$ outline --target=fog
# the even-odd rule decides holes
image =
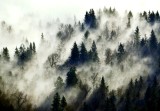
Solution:
[[[77,67],[77,74],[80,79],[85,83],[86,82],[91,89],[90,93],[99,85],[102,75],[106,78],[106,83],[109,87],[109,90],[116,90],[119,88],[124,87],[129,83],[130,79],[135,79],[141,76],[147,76],[152,70],[147,64],[151,63],[151,58],[146,58],[140,59],[136,54],[132,54],[127,57],[124,63],[120,64],[120,66],[115,65],[106,65],[104,61],[105,61],[105,52],[107,48],[110,48],[113,52],[117,51],[118,46],[120,43],[124,44],[126,50],[128,48],[127,43],[131,41],[136,27],[139,26],[141,38],[145,37],[149,38],[151,30],[159,28],[157,24],[151,26],[144,21],[139,21],[138,17],[138,13],[144,10],[153,10],[155,11],[159,9],[158,5],[160,2],[157,0],[152,3],[148,0],[131,1],[125,0],[118,1],[114,0],[93,0],[95,1],[90,0],[86,1],[64,0],[19,0],[14,1],[6,0],[4,1],[0,0],[0,19],[1,23],[0,34],[0,48],[2,52],[3,47],[8,47],[10,54],[11,62],[7,64],[0,63],[1,75],[5,83],[6,91],[9,89],[14,92],[16,90],[22,91],[23,93],[28,95],[31,99],[31,104],[39,106],[45,101],[54,93],[55,89],[54,84],[58,76],[62,77],[65,83],[67,70],[60,71],[54,67],[50,67],[47,62],[49,56],[53,53],[59,53],[60,57],[57,65],[62,65],[67,60],[70,55],[71,50],[75,41],[79,47],[83,40],[88,51],[92,44],[93,40],[95,40],[97,45],[98,55],[100,59],[100,63],[97,65],[94,64]],[[63,41],[56,37],[57,33],[60,29],[60,25],[61,23],[74,25],[80,21],[83,22],[85,12],[91,8],[94,8],[97,16],[100,8],[102,11],[104,6],[109,7],[115,7],[119,14],[115,17],[109,17],[102,13],[100,21],[100,27],[96,30],[89,30],[90,34],[87,40],[84,39],[84,33],[87,29],[82,33],[75,25],[74,32],[69,40]],[[29,46],[29,42],[35,42],[36,46],[36,56],[30,61],[26,63],[23,69],[15,65],[15,61],[14,54],[15,48],[20,46],[22,43]],[[109,32],[112,30],[119,30],[119,35],[113,40],[108,40],[106,43],[106,39],[103,33],[107,25]],[[79,88],[74,88],[70,90],[62,93],[62,94],[67,96],[66,97],[69,102],[72,102],[79,92]],[[134,15],[131,25],[131,29],[126,29],[126,10],[132,10]],[[97,79],[95,82],[95,86],[92,85],[91,77],[94,73],[98,73]],[[44,41],[41,40],[41,36],[42,32],[44,35]],[[8,32],[8,27],[11,26],[12,28],[11,32]],[[12,77],[9,76],[10,72],[11,70]],[[123,65],[123,70],[119,67]],[[101,35],[101,39],[97,38]]]

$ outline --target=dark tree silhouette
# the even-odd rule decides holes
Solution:
[[[80,52],[80,63],[84,63],[88,61],[88,53],[85,46],[83,42],[82,41]]]
[[[51,110],[52,111],[60,111],[60,97],[59,93],[56,93],[54,96],[52,105]]]
[[[76,68],[75,67],[71,67],[68,73],[67,72],[66,85],[67,87],[71,87],[76,85],[78,81],[76,74]]]
[[[79,61],[79,50],[77,45],[76,42],[75,42],[72,49],[71,50],[71,55],[69,59],[69,64],[72,65],[78,65]]]

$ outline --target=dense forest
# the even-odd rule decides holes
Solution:
[[[33,34],[37,39],[32,39],[32,37],[26,37],[28,33],[33,33],[33,31],[29,32],[17,28],[7,23],[7,21],[2,20],[0,27],[0,39],[1,43],[0,62],[0,111],[160,111],[160,75],[159,77],[160,69],[160,16],[158,11],[156,12],[152,11],[133,14],[132,11],[126,11],[123,16],[114,8],[105,8],[102,10],[89,9],[84,15],[84,19],[81,21],[76,20],[71,23],[67,24],[62,23],[58,20],[54,22],[39,22],[34,28],[34,23],[30,22],[28,27],[31,29],[38,30],[39,35]],[[25,27],[25,23],[21,25]]]

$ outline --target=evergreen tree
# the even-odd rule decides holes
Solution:
[[[85,39],[89,39],[88,38],[90,34],[91,33],[87,30],[84,35]]]
[[[134,43],[137,49],[139,47],[140,39],[140,35],[138,26],[137,25],[134,35]]]
[[[124,46],[120,43],[120,44],[118,48],[118,53],[123,54],[125,53]]]
[[[157,40],[157,39],[153,30],[151,32],[150,40],[149,38],[149,43],[150,51],[152,52],[156,51],[157,47],[157,43],[158,45]]]
[[[128,28],[130,28],[131,27],[130,18],[128,18],[127,27]]]
[[[86,12],[84,21],[85,25],[86,25],[90,28],[96,28],[97,24],[96,23],[96,18],[95,13],[93,9],[90,9],[89,13],[87,12]]]
[[[100,89],[101,95],[102,97],[106,97],[108,95],[106,95],[108,92],[108,90],[105,84],[105,82],[104,77],[102,77],[100,85]]]
[[[60,90],[64,85],[63,79],[59,76],[58,77],[55,83],[55,86],[57,90]]]
[[[90,24],[90,28],[96,28],[96,17],[93,9],[91,9],[89,13],[90,13],[91,23]]]
[[[65,111],[65,109],[67,105],[67,103],[65,97],[63,96],[60,103],[61,110],[59,111]]]
[[[111,63],[112,55],[111,54],[111,50],[109,49],[107,49],[105,54],[106,56],[105,64],[106,63],[107,64]]]
[[[7,47],[3,48],[3,54],[2,52],[3,58],[5,61],[9,61],[10,60],[9,51]]]
[[[71,50],[71,55],[69,59],[70,66],[71,65],[78,65],[79,61],[79,50],[77,45],[76,42],[75,42],[72,49]]]
[[[110,97],[108,97],[106,101],[106,105],[105,110],[108,111],[116,111],[116,105],[115,101],[116,103],[116,98],[115,93],[116,92],[112,91],[111,90]]]
[[[90,53],[90,57],[93,62],[99,62],[99,56],[98,58],[97,48],[95,42],[96,41],[93,41]]]
[[[153,13],[149,13],[149,21],[151,24],[152,26],[155,22],[156,17],[153,11],[151,12]]]
[[[33,42],[33,52],[36,53],[36,49],[35,42]]]
[[[54,96],[53,103],[52,104],[51,111],[60,111],[60,98],[59,93],[56,93]]]
[[[89,25],[90,21],[90,16],[88,12],[86,12],[84,21],[86,25]]]
[[[118,52],[117,57],[118,63],[119,63],[123,60],[125,52],[124,47],[120,42],[120,44],[118,48]]]
[[[76,74],[76,68],[75,67],[71,67],[68,73],[67,72],[66,85],[67,87],[71,87],[76,85],[78,81]]]
[[[155,16],[157,17],[155,17],[157,22],[160,22],[160,16],[158,11],[157,11]]]
[[[81,31],[84,31],[85,28],[83,22],[81,25],[81,29],[80,27]]]
[[[16,46],[15,53],[15,57],[18,58],[20,54],[18,48]]]
[[[88,58],[88,54],[85,46],[83,42],[82,42],[81,46],[80,55],[80,62],[83,63],[87,62]]]
[[[128,18],[132,18],[133,16],[132,12],[130,11],[129,10],[128,17]]]
[[[33,47],[31,42],[29,47],[32,52],[33,48]]]

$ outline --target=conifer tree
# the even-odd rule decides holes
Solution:
[[[158,45],[157,40],[157,39],[153,30],[151,32],[150,40],[149,38],[149,43],[150,51],[153,52],[157,49],[157,43]]]
[[[139,46],[140,40],[140,35],[138,26],[137,25],[134,35],[134,43],[136,48],[140,47]]]
[[[69,59],[70,66],[71,65],[78,65],[79,61],[79,50],[77,45],[76,42],[75,42],[72,49],[71,50],[71,55]]]
[[[56,93],[54,96],[52,105],[51,110],[52,111],[60,111],[60,97],[59,93]]]
[[[4,48],[3,49],[3,53],[2,54],[5,61],[9,61],[10,60],[9,51],[7,47],[6,47]]]
[[[90,57],[93,62],[99,62],[99,56],[98,58],[97,48],[95,42],[96,41],[93,41],[92,46],[90,52]]]
[[[85,46],[83,42],[82,41],[80,52],[80,62],[83,63],[87,62],[88,58],[88,54]]]
[[[67,87],[71,87],[76,85],[78,81],[76,74],[76,68],[75,67],[71,67],[68,73],[67,72],[66,85]]]
[[[65,111],[65,109],[67,105],[67,103],[65,97],[63,96],[60,103],[61,111]]]

